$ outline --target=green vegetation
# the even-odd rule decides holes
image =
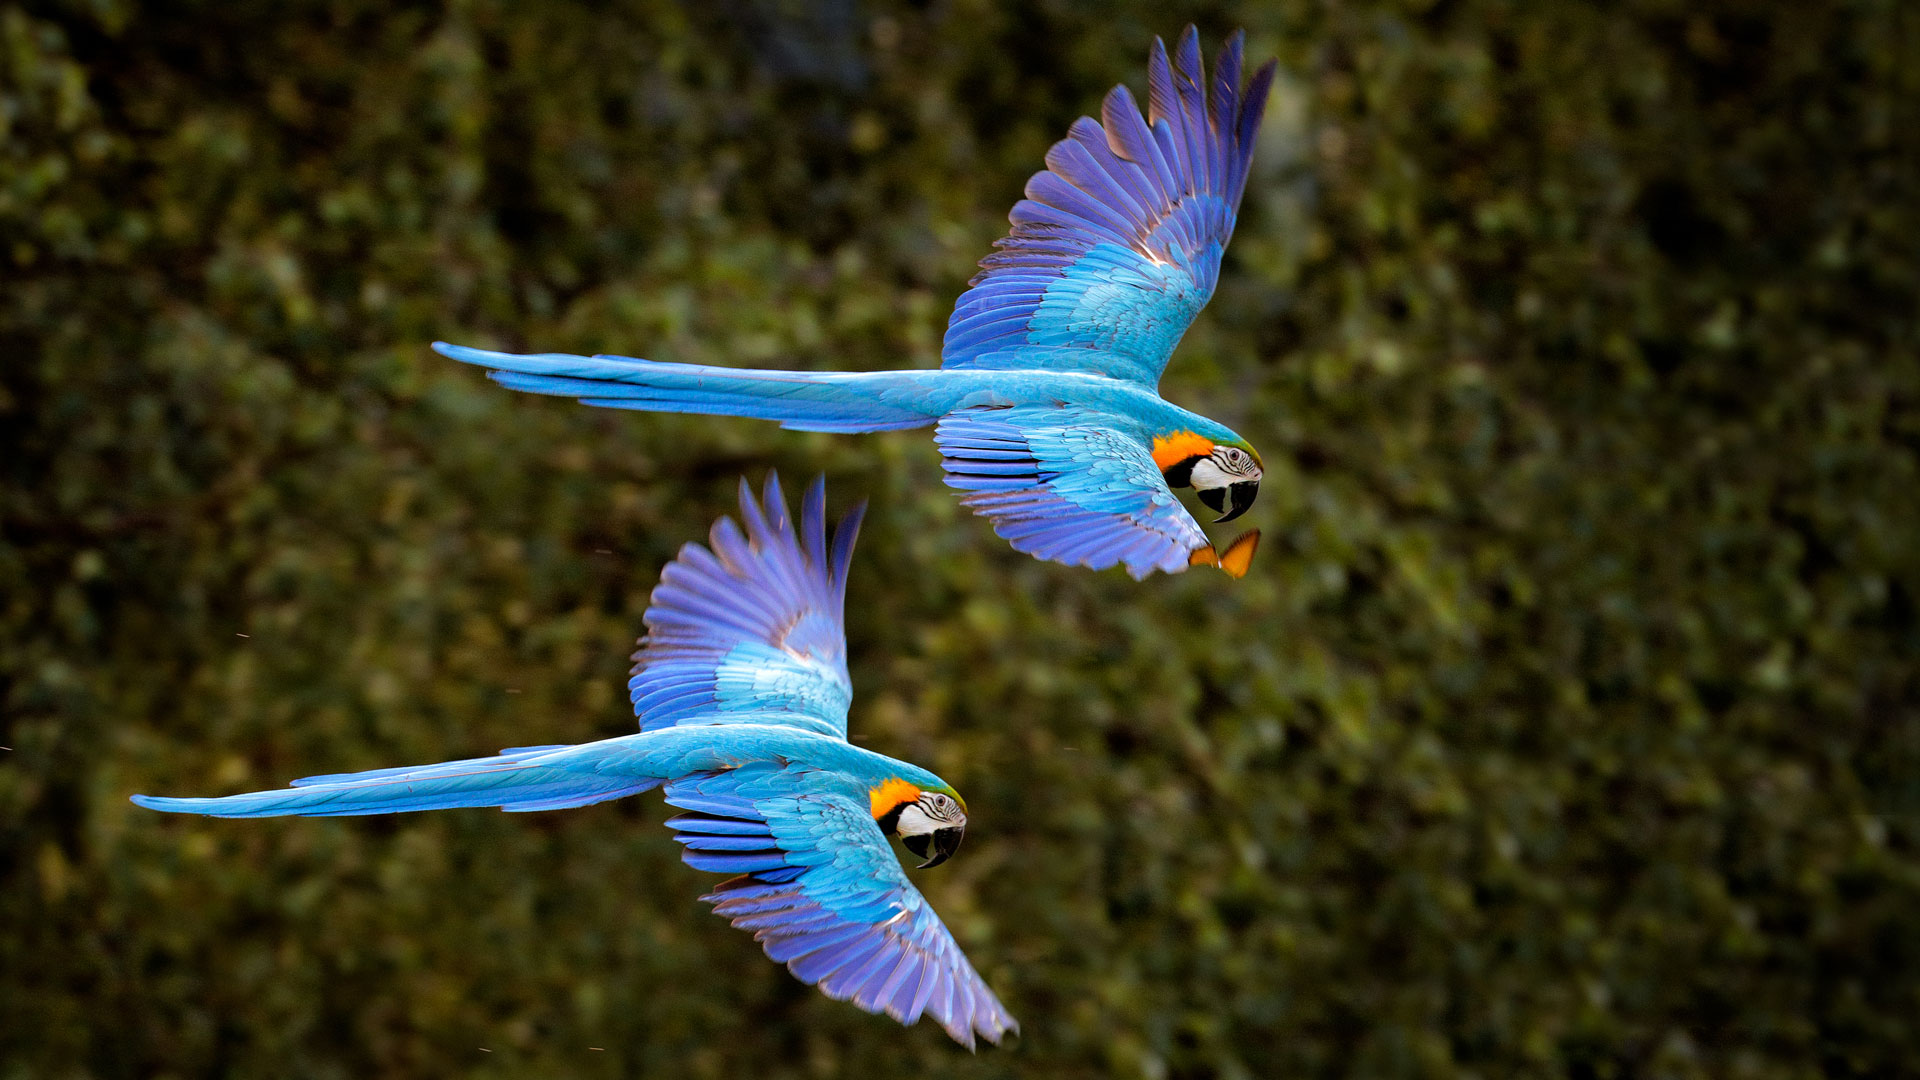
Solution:
[[[1920,10],[1898,1],[1588,5],[1500,0],[1205,5],[992,2],[573,6],[477,0],[403,12],[366,0],[144,8],[122,0],[0,5],[0,870],[0,1077],[670,1076],[675,1077],[1886,1076],[1920,1071]],[[1235,425],[1265,452],[1264,551],[1243,583],[1205,572],[1138,583],[1019,557],[949,497],[925,433],[837,439],[740,421],[635,416],[509,393],[426,351],[428,340],[846,369],[935,364],[947,309],[1049,143],[1191,17],[1211,45],[1237,24],[1285,69],[1222,288],[1175,358],[1168,396]],[[917,878],[1026,1029],[1014,1048],[966,1057],[929,1024],[909,1030],[816,996],[694,900],[711,878],[681,866],[654,797],[546,816],[464,811],[395,819],[234,822],[161,818],[128,805],[129,792],[225,794],[299,777],[625,732],[624,659],[659,566],[771,465],[795,482],[824,470],[835,506],[874,500],[853,584],[854,732],[868,746],[936,768],[969,796],[975,828],[959,859]]]

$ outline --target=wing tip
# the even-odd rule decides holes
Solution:
[[[852,554],[868,508],[868,499],[862,498],[849,509],[835,526],[831,546],[831,576],[840,599],[843,604],[850,570]]]
[[[777,471],[770,468],[762,485],[762,498],[764,513],[777,532],[789,531],[790,524],[787,501]]]
[[[1211,566],[1219,569],[1235,580],[1244,578],[1250,568],[1252,560],[1258,548],[1261,537],[1260,529],[1251,529],[1238,536],[1223,550],[1217,551],[1210,543],[1194,549],[1189,556],[1188,566]]]

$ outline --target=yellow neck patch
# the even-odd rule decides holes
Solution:
[[[902,779],[894,778],[885,781],[870,790],[870,804],[872,816],[877,820],[901,805],[918,799],[921,794],[920,789]]]
[[[1157,465],[1163,472],[1192,457],[1208,455],[1213,451],[1215,443],[1190,431],[1181,431],[1154,438],[1152,455]]]

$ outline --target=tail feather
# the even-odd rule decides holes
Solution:
[[[468,759],[423,766],[377,769],[364,772],[310,777],[294,781],[292,787],[216,798],[177,798],[133,795],[132,802],[157,811],[235,818],[286,816],[350,816],[464,807],[497,807],[515,813],[582,806],[648,791],[663,782],[657,777],[601,773],[594,768],[602,756],[587,747],[550,746],[515,748],[493,757]]]
[[[568,744],[549,744],[545,745],[505,748],[493,757],[468,759],[447,762],[434,766],[399,766],[346,773],[324,774],[295,779],[289,785],[295,788],[368,781],[404,775],[425,769],[448,770],[463,766],[483,765],[511,757],[524,758],[541,752],[571,748]]]
[[[509,388],[534,393],[575,398],[590,405],[648,411],[748,417],[775,421],[794,430],[855,433],[925,427],[937,421],[939,413],[916,407],[907,394],[885,393],[895,372],[816,372],[743,369],[659,362],[622,357],[561,354],[516,355],[435,342],[433,349],[450,359],[489,368],[491,377]]]

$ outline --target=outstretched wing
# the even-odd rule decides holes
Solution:
[[[790,794],[792,774],[768,765],[671,783],[665,790],[667,802],[688,812],[667,821],[686,848],[683,860],[701,870],[739,874],[702,897],[735,926],[753,933],[769,957],[827,995],[910,1025],[926,1015],[971,1050],[978,1035],[996,1044],[1018,1025],[967,959],[942,922],[910,882],[867,808],[841,795]]]
[[[1122,564],[1138,580],[1157,570],[1178,573],[1194,563],[1217,563],[1206,536],[1168,487],[1146,444],[1115,429],[1112,418],[1078,407],[974,407],[947,415],[935,430],[949,486],[968,492],[961,502],[994,522],[995,531],[1016,549],[1043,559],[1100,569]]]
[[[1158,38],[1150,55],[1148,117],[1145,121],[1126,86],[1116,86],[1103,101],[1103,123],[1082,116],[1046,156],[1047,169],[1034,175],[1009,216],[1013,226],[956,304],[943,345],[943,368],[1041,368],[1095,372],[1156,387],[1177,342],[1211,296],[1246,183],[1256,134],[1275,68],[1269,60],[1240,91],[1243,34],[1234,34],[1220,57],[1209,92],[1195,29],[1186,28],[1172,66]]]
[[[644,618],[647,631],[636,654],[628,689],[643,732],[684,724],[742,722],[783,724],[844,739],[851,689],[846,665],[843,615],[847,570],[865,504],[853,508],[836,528],[830,551],[824,524],[824,482],[817,479],[806,494],[798,530],[789,518],[777,477],[770,474],[759,501],[743,479],[739,496],[745,532],[727,517],[711,528],[708,547],[689,542],[663,571]]]

